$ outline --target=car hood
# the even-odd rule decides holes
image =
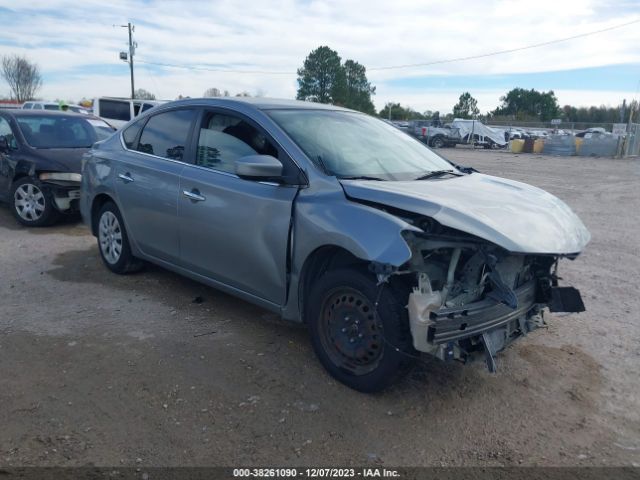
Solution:
[[[380,204],[431,217],[443,225],[477,236],[515,253],[556,254],[575,254],[581,252],[590,239],[590,234],[576,214],[562,201],[544,190],[519,182],[477,173],[462,176],[418,181],[387,181],[341,180],[346,195],[353,199]]]
[[[60,172],[81,173],[81,161],[83,154],[87,152],[90,148],[53,148],[51,149],[32,149],[32,158],[36,161],[38,170]]]

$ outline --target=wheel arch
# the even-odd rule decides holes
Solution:
[[[306,323],[305,315],[306,305],[306,300],[313,283],[325,273],[339,268],[351,266],[360,266],[364,268],[369,264],[368,260],[360,258],[346,248],[333,244],[327,244],[319,247],[312,251],[306,258],[303,264],[300,274],[300,280],[298,284],[300,311],[300,315],[303,323]]]
[[[94,236],[97,236],[97,217],[100,210],[106,203],[110,201],[116,203],[113,197],[108,194],[104,193],[98,193],[93,199],[91,204],[90,217],[90,225],[91,231]]]

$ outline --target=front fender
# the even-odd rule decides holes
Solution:
[[[309,256],[321,247],[330,246],[339,247],[348,251],[360,260],[399,267],[411,259],[412,252],[401,233],[405,231],[421,232],[421,230],[393,215],[373,207],[349,201],[341,191],[312,194],[305,190],[301,190],[294,207],[292,260],[288,300],[281,313],[285,319],[296,320],[301,319],[299,284],[302,269]]]
[[[373,261],[398,267],[411,258],[411,250],[400,233],[407,230],[420,232],[421,230],[395,216],[375,208],[346,200],[344,196],[333,198],[325,198],[320,200],[316,197],[307,200],[302,193],[296,203],[294,214],[294,229],[295,238],[293,268],[301,267],[308,256],[318,248],[328,245],[338,246],[347,250],[360,259],[367,261]]]

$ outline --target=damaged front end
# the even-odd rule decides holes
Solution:
[[[44,187],[49,190],[55,207],[60,213],[73,213],[79,211],[80,185],[82,176],[78,173],[58,172],[41,172],[38,176]]]
[[[414,220],[413,223],[425,233],[405,232],[404,237],[412,251],[412,259],[394,274],[410,275],[412,288],[408,301],[409,321],[415,349],[444,360],[459,360],[465,362],[478,355],[484,355],[490,372],[496,370],[495,355],[512,341],[544,325],[543,310],[548,307],[552,311],[577,312],[584,311],[584,305],[578,291],[573,287],[558,287],[557,264],[562,256],[573,258],[578,255],[515,254],[480,238],[445,227],[430,219]]]

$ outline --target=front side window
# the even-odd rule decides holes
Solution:
[[[278,151],[263,133],[242,119],[232,115],[211,112],[206,114],[200,129],[196,157],[196,165],[232,173],[235,173],[235,161],[243,156],[252,155],[269,155],[278,158]]]
[[[85,119],[76,117],[43,115],[29,115],[17,119],[18,124],[28,144],[36,148],[87,148],[97,141],[98,138],[93,128]]]
[[[293,109],[289,110],[271,110],[269,114],[314,163],[331,175],[342,177],[368,177],[383,180],[412,180],[431,171],[453,169],[452,165],[418,141],[412,138],[398,129],[368,115],[353,112],[307,109]]]
[[[187,142],[192,122],[195,116],[195,111],[191,109],[181,109],[162,113],[152,116],[145,125],[136,149],[141,152],[158,156],[174,160],[183,161],[185,147]]]
[[[129,101],[123,101],[100,99],[99,102],[99,108],[100,116],[105,118],[124,121],[129,121],[131,117]]]

